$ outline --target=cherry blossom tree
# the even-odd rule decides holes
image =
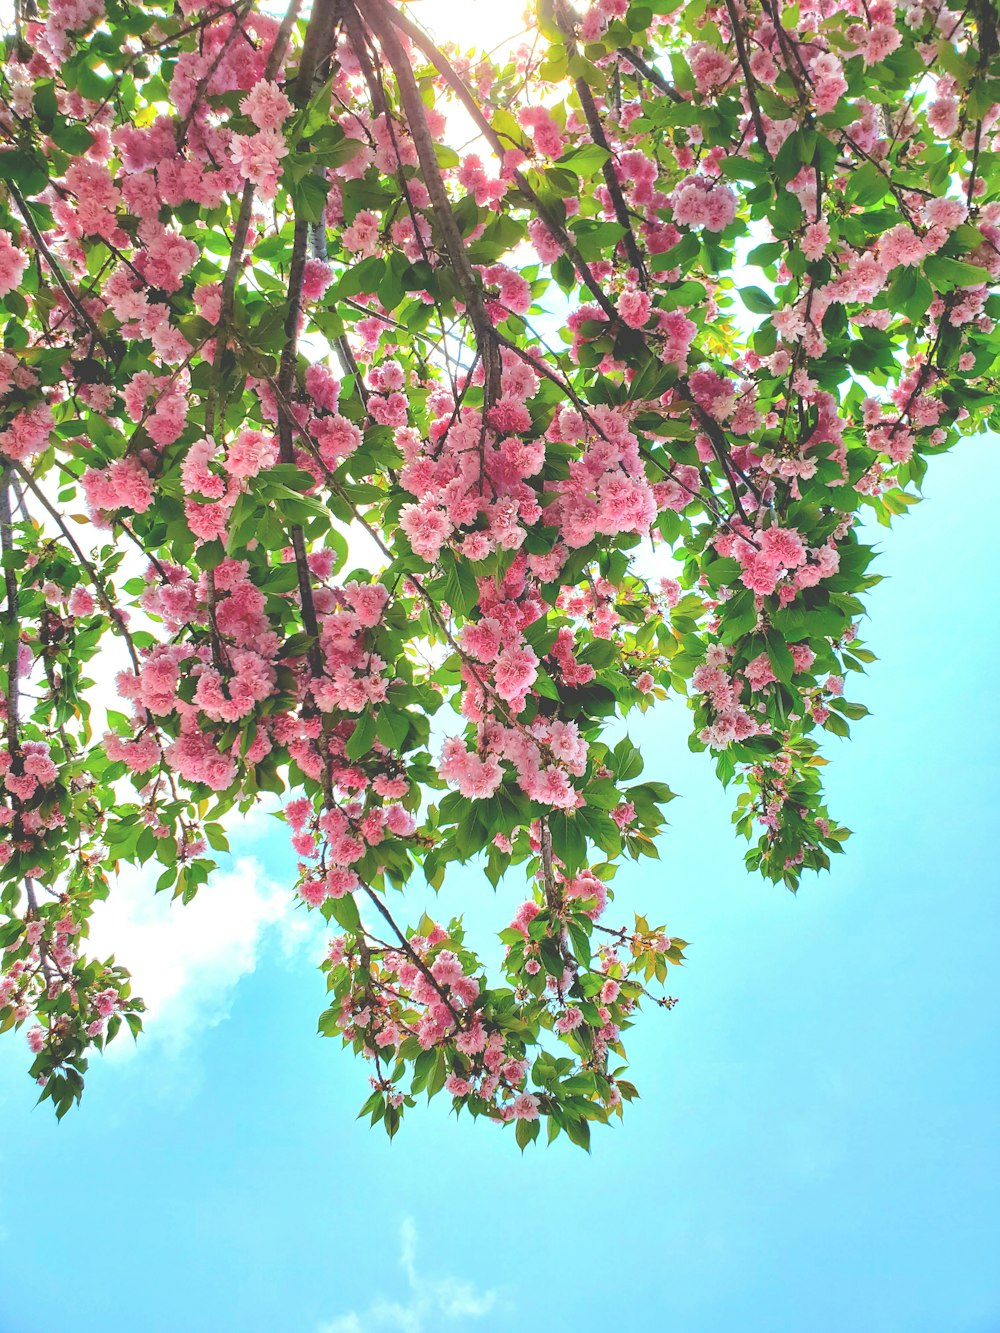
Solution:
[[[274,13],[247,0],[17,0],[0,77],[0,517],[4,578],[0,776],[0,1028],[25,1029],[35,1079],[60,1116],[80,1097],[89,1054],[143,1019],[123,964],[87,956],[88,920],[123,862],[152,869],[157,889],[188,901],[209,883],[228,826],[263,798],[281,809],[298,863],[288,894],[331,924],[320,1031],[353,1047],[372,1069],[366,1112],[392,1135],[422,1092],[514,1128],[521,1148],[545,1130],[581,1145],[637,1094],[625,1075],[624,1035],[644,1002],[671,1008],[664,984],[686,947],[667,924],[615,910],[614,877],[622,858],[654,858],[671,790],[644,762],[625,725],[671,693],[691,707],[691,742],[732,790],[749,868],[794,890],[803,872],[827,869],[849,834],[823,804],[821,743],[867,711],[844,692],[874,658],[858,636],[874,553],[862,522],[888,523],[916,501],[930,458],[995,418],[1000,217],[1000,57],[990,0],[951,10],[938,0],[598,0],[587,8],[539,0],[520,47],[491,55],[435,45],[408,7],[385,0],[315,0]],[[405,892],[473,859],[485,881],[527,880],[522,905],[499,916],[499,940],[467,941],[461,920],[407,919]]]

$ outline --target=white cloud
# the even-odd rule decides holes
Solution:
[[[228,869],[216,870],[189,905],[153,890],[157,871],[127,869],[113,882],[109,898],[95,908],[86,952],[93,957],[113,956],[133,974],[133,992],[144,999],[147,1009],[139,1050],[153,1042],[171,1056],[180,1053],[204,1028],[216,1025],[228,1017],[239,981],[254,971],[263,948],[278,948],[286,956],[326,937],[323,920],[295,910],[291,886],[269,881],[257,860],[241,856]],[[134,1049],[132,1041],[120,1038],[108,1047],[108,1056],[127,1056]]]
[[[440,1327],[440,1319],[478,1319],[493,1311],[499,1295],[495,1290],[480,1290],[471,1283],[451,1276],[436,1279],[424,1277],[418,1270],[416,1256],[416,1228],[411,1218],[405,1218],[400,1229],[400,1262],[409,1290],[409,1297],[405,1302],[376,1298],[364,1312],[347,1312],[320,1326],[318,1333],[431,1333]]]

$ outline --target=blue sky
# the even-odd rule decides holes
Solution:
[[[536,1326],[552,1333],[673,1328],[689,1333],[996,1333],[1000,1328],[997,1013],[1000,939],[995,861],[997,704],[996,545],[988,498],[1000,492],[997,441],[974,441],[932,465],[925,502],[887,534],[866,639],[881,659],[852,693],[875,714],[828,750],[831,809],[856,832],[831,876],[804,882],[798,897],[745,876],[727,805],[703,758],[687,753],[682,710],[667,708],[641,727],[649,772],[680,791],[660,860],[620,876],[625,906],[638,902],[692,944],[673,1013],[645,1015],[629,1046],[641,1098],[617,1129],[597,1134],[590,1158],[564,1143],[518,1155],[510,1133],[450,1118],[438,1103],[413,1116],[394,1143],[354,1119],[367,1072],[335,1043],[313,1035],[324,992],[300,919],[282,920],[289,861],[282,827],[257,820],[233,838],[238,862],[187,913],[127,890],[117,929],[144,968],[159,1010],[137,1052],[95,1063],[82,1107],[57,1126],[47,1108],[33,1110],[23,1037],[0,1041],[0,1333],[208,1333],[471,1333]],[[471,871],[449,896],[483,922],[504,913]]]

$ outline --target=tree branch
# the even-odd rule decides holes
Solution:
[[[624,230],[623,239],[630,263],[637,271],[640,286],[644,288],[648,285],[648,273],[633,231],[629,213],[613,163],[613,154],[602,124],[593,94],[588,84],[581,78],[574,78],[574,85],[593,142],[607,153],[608,157],[602,165],[602,172],[617,221]],[[567,53],[572,57],[577,54],[576,36],[573,21],[561,0],[555,0],[552,9],[555,22],[563,34]],[[545,0],[547,5],[553,0]]]
[[[744,35],[734,0],[725,0],[727,11],[729,16],[738,58],[744,77],[750,109],[758,142],[766,156],[771,157],[766,142],[766,136],[759,104],[756,95],[756,81],[751,69]]]
[[[368,885],[364,885],[364,891],[394,932],[405,954],[421,972],[439,996],[454,1018],[457,1027],[462,1027],[462,1019],[446,992],[434,977],[424,961],[417,953],[399,927],[385,905],[380,895],[374,892]]]
[[[11,641],[7,650],[11,655],[7,672],[6,711],[6,730],[9,748],[13,757],[19,753],[19,726],[18,715],[19,693],[18,658],[19,639],[18,630],[18,590],[16,572],[7,558],[13,554],[12,523],[10,500],[11,464],[5,463],[0,471],[0,552],[3,558],[6,605],[5,619],[12,632]]]
[[[73,551],[78,561],[86,572],[102,606],[124,640],[136,673],[140,672],[140,663],[133,640],[119,609],[115,605],[94,565],[86,557],[59,513],[50,502],[27,469],[18,462],[10,465],[58,526],[63,537]]]
[[[409,59],[394,28],[395,11],[382,0],[369,0],[367,20],[393,70],[408,128],[415,146],[423,177],[448,258],[451,262],[483,356],[485,375],[485,398],[487,406],[500,396],[500,357],[493,337],[494,329],[485,310],[480,286],[471,266],[438,165],[434,141],[428,125],[425,110]]]
[[[34,241],[36,248],[46,263],[76,314],[91,331],[92,335],[112,361],[116,361],[114,350],[83,305],[80,299],[55,259],[33,217],[29,207],[17,187],[12,181],[7,181],[7,188]]]

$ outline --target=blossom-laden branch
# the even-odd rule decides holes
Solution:
[[[643,6],[540,4],[526,45],[470,59],[444,47],[388,0],[293,0],[280,18],[259,6],[108,8],[46,6],[18,31],[0,76],[0,511],[4,730],[0,769],[0,1027],[27,1028],[32,1074],[60,1116],[80,1097],[88,1054],[143,1018],[123,967],[86,958],[88,919],[120,864],[157,864],[158,886],[189,902],[227,851],[226,820],[267,793],[280,798],[295,857],[290,893],[337,931],[323,965],[330,999],[319,1026],[372,1064],[367,1114],[394,1135],[423,1090],[512,1130],[522,1149],[545,1129],[582,1145],[636,1093],[624,1077],[626,1035],[641,1005],[674,1006],[663,988],[686,943],[646,918],[608,925],[620,865],[656,855],[671,791],[625,730],[672,690],[687,697],[693,744],[733,790],[749,868],[796,890],[805,872],[828,869],[848,836],[824,804],[821,742],[866,713],[845,688],[874,658],[857,636],[873,575],[859,517],[889,522],[915,502],[930,458],[995,416],[1000,213],[996,27],[989,5],[951,10],[804,0],[793,32],[770,0],[725,0],[654,16]],[[526,872],[526,895],[502,930],[496,967],[453,920],[403,918],[415,878],[435,888],[471,859],[491,883]],[[121,701],[95,733],[91,679],[112,675]],[[384,940],[362,922],[362,909],[389,924]]]

